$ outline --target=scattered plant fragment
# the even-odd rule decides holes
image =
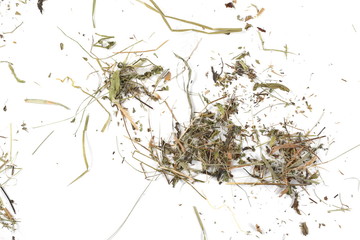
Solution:
[[[174,130],[170,138],[162,138],[156,139],[152,136],[148,147],[142,146],[148,153],[143,153],[155,162],[155,166],[140,160],[142,167],[146,166],[164,175],[169,184],[175,185],[181,181],[191,184],[204,181],[202,176],[208,176],[215,179],[220,183],[226,182],[232,185],[273,185],[281,188],[280,196],[286,194],[291,196],[295,199],[293,208],[299,213],[297,195],[297,189],[318,183],[319,173],[316,167],[320,160],[318,154],[324,148],[320,141],[324,136],[316,135],[311,135],[309,131],[299,129],[293,121],[289,120],[270,125],[263,123],[258,117],[258,124],[241,123],[238,119],[243,119],[243,110],[250,111],[245,108],[244,97],[236,94],[238,77],[243,80],[246,76],[255,85],[247,91],[253,91],[252,104],[256,106],[261,103],[266,103],[264,98],[279,100],[285,107],[293,103],[276,97],[273,93],[278,90],[288,93],[290,89],[283,84],[277,83],[262,83],[253,68],[246,64],[245,59],[249,54],[245,52],[237,57],[234,65],[229,67],[233,69],[233,73],[218,73],[212,68],[215,85],[222,87],[222,97],[212,100],[202,97],[206,105],[203,110],[193,115],[195,111],[191,111],[189,123],[179,123],[172,111],[171,113],[175,121]],[[226,93],[231,84],[235,85],[233,94]],[[252,181],[237,181],[237,179],[246,176]],[[195,107],[190,103],[190,108]]]
[[[281,194],[293,194],[297,187],[315,184],[319,174],[317,170],[312,171],[319,159],[316,152],[323,147],[315,142],[322,137],[306,135],[303,131],[290,131],[291,126],[289,122],[282,123],[280,129],[272,127],[259,127],[252,125],[237,125],[232,119],[238,112],[238,102],[236,98],[230,96],[223,105],[218,102],[208,103],[213,106],[212,110],[207,109],[200,113],[192,119],[189,125],[183,125],[176,123],[176,130],[173,134],[173,139],[169,141],[162,140],[156,145],[152,142],[149,149],[151,158],[159,165],[158,170],[165,175],[169,182],[175,186],[178,181],[185,180],[193,183],[199,181],[196,176],[203,174],[216,178],[219,183],[226,182],[238,185],[275,185],[282,188]],[[239,173],[239,169],[243,169],[247,174],[255,180],[250,182],[239,182],[233,181]]]
[[[309,234],[309,230],[307,226],[306,222],[304,222],[300,223],[300,225],[301,231],[304,236],[307,236]]]
[[[20,170],[14,163],[12,153],[12,128],[10,125],[10,150],[8,153],[2,152],[0,159],[0,187],[1,191],[0,192],[0,225],[5,228],[11,231],[15,231],[17,223],[18,222],[14,216],[16,212],[14,205],[14,202],[7,193],[5,189],[8,182],[16,176]]]
[[[6,61],[0,61],[0,63],[8,63],[8,66],[12,74],[17,82],[21,83],[25,83],[25,81],[20,79],[15,72],[15,70],[13,66],[13,63]]]

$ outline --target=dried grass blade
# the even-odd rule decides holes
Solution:
[[[9,152],[10,156],[9,160],[12,161],[12,155],[13,141],[13,135],[12,124],[10,124],[10,151]]]
[[[265,43],[260,32],[259,30],[258,33],[262,46],[262,49],[265,51],[272,51],[284,53],[287,59],[287,55],[290,54],[296,54],[292,52],[287,51],[289,50],[288,49],[287,45],[284,46],[285,50],[273,49],[271,49],[265,48]]]
[[[82,137],[82,151],[85,165],[86,169],[85,171],[70,183],[69,185],[73,184],[75,182],[85,175],[88,171],[89,173],[89,166],[86,154],[85,143],[85,137],[88,125],[89,119],[89,115],[87,115],[84,126]]]
[[[135,203],[128,214],[124,220],[121,224],[116,230],[107,240],[110,240],[114,238],[122,228],[125,224],[132,213],[143,196],[148,189],[151,184],[154,180],[151,180],[150,182],[143,191],[140,195]]]
[[[71,37],[66,34],[62,29],[58,27],[59,30],[67,37],[71,40],[78,44],[83,51],[88,54],[88,56],[94,59],[98,59],[97,57],[87,51],[78,41]]]
[[[200,226],[203,234],[203,239],[205,240],[207,239],[207,235],[203,224],[197,209],[194,205],[193,207],[194,211]]]
[[[70,108],[60,103],[55,102],[47,100],[39,99],[25,99],[24,101],[27,103],[43,104],[47,104],[60,106],[68,110],[70,110]]]
[[[130,115],[127,110],[122,107],[119,103],[115,103],[121,112],[124,117],[129,120],[133,127],[137,130],[139,129],[136,123],[135,123]]]
[[[84,93],[95,100],[104,110],[105,111],[106,111],[108,115],[108,119],[107,120],[104,124],[102,129],[101,132],[104,132],[106,128],[109,124],[111,120],[111,115],[110,113],[103,105],[99,100],[98,98],[97,98],[93,95],[83,90],[80,86],[76,85],[75,86],[75,82],[72,78],[68,77],[66,77],[63,79],[58,78],[56,79],[62,82],[69,80],[71,83],[72,87],[79,89]]]
[[[272,154],[281,149],[288,148],[296,148],[301,147],[301,146],[297,144],[287,143],[285,144],[284,144],[272,147],[272,149],[270,153],[271,154]]]
[[[53,134],[54,130],[39,144],[39,145],[34,151],[32,154],[33,156],[37,151],[48,138]]]
[[[207,34],[223,34],[237,32],[241,32],[243,28],[214,28],[201,24],[195,22],[182,19],[170,16],[164,14],[158,5],[152,0],[150,0],[154,7],[153,7],[146,3],[140,0],[136,0],[139,2],[143,4],[148,8],[153,11],[158,13],[160,15],[167,26],[172,32],[181,32],[192,31]],[[181,22],[200,27],[204,29],[210,30],[210,32],[205,31],[191,28],[187,29],[173,29],[169,23],[166,18],[172,19]]]
[[[95,21],[95,12],[96,4],[96,0],[93,0],[92,9],[92,20],[93,28],[96,28]]]
[[[190,119],[193,119],[194,115],[194,110],[192,100],[190,96],[190,86],[192,73],[192,69],[191,69],[189,64],[187,60],[186,60],[180,56],[174,53],[175,56],[181,60],[182,60],[188,70],[188,81],[186,87],[186,92],[187,98],[189,105],[191,113],[190,114]]]
[[[169,40],[167,40],[165,41],[156,48],[154,49],[143,50],[133,51],[125,51],[115,52],[115,54],[121,54],[125,53],[126,54],[141,53],[151,52],[159,50],[162,46],[166,44]]]
[[[321,165],[335,160],[340,157],[346,154],[359,147],[360,147],[360,144],[359,144],[355,146],[342,153],[335,157],[331,159],[320,164],[318,164],[316,165]]]

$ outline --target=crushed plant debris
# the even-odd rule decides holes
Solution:
[[[133,159],[139,162],[146,179],[154,179],[161,175],[173,188],[179,183],[186,183],[193,187],[202,197],[206,199],[194,186],[211,180],[228,185],[273,186],[278,187],[279,196],[289,195],[293,201],[291,207],[299,216],[303,212],[299,208],[299,191],[320,183],[320,173],[317,166],[321,163],[321,152],[327,150],[322,142],[324,128],[316,135],[313,130],[304,129],[295,121],[284,115],[282,121],[271,122],[271,111],[264,115],[269,119],[260,118],[259,113],[266,109],[271,109],[277,105],[296,108],[295,113],[305,113],[297,106],[299,100],[310,113],[314,109],[308,99],[295,100],[289,97],[293,89],[281,80],[264,78],[256,70],[261,61],[253,59],[248,51],[243,51],[233,59],[233,63],[224,63],[222,59],[220,67],[210,66],[212,83],[217,91],[211,98],[200,92],[190,94],[190,86],[193,82],[192,70],[188,62],[190,58],[184,58],[174,53],[175,57],[186,66],[178,76],[188,71],[188,80],[183,84],[189,106],[189,121],[180,122],[166,101],[160,97],[160,91],[172,91],[167,84],[172,77],[170,70],[146,57],[143,53],[154,52],[163,46],[167,40],[155,49],[139,51],[125,51],[130,47],[101,59],[93,53],[94,48],[105,51],[116,48],[117,44],[115,37],[96,33],[97,40],[93,41],[91,50],[87,51],[82,45],[59,28],[65,36],[77,43],[88,55],[82,58],[89,63],[93,60],[99,65],[100,70],[92,66],[96,73],[100,72],[102,77],[100,87],[92,92],[79,85],[69,76],[58,80],[62,82],[69,81],[72,87],[79,89],[88,96],[82,108],[80,106],[71,122],[75,122],[75,117],[82,111],[81,122],[86,115],[82,133],[82,151],[85,168],[70,184],[74,183],[90,171],[86,148],[86,139],[90,114],[86,114],[86,107],[95,101],[108,113],[108,118],[101,131],[103,132],[110,123],[112,116],[108,108],[103,105],[105,101],[116,111],[115,115],[120,113],[130,140],[134,145]],[[242,28],[216,28],[165,14],[158,4],[153,0],[149,0],[149,4],[139,0],[135,0],[159,15],[166,26],[171,32],[192,32],[206,34],[231,34],[253,29],[259,39],[259,46],[264,51],[280,52],[287,58],[291,53],[286,43],[282,49],[266,48],[262,33],[267,33],[266,29],[252,25],[252,20],[260,16],[266,9],[251,5],[256,12],[252,15],[237,16]],[[141,110],[154,110],[151,103],[156,102],[160,104],[165,103],[172,118],[172,122],[160,124],[174,125],[172,132],[165,135],[154,136],[150,125],[145,132],[141,121],[133,118],[127,104],[131,101],[136,101],[142,106]],[[5,228],[15,231],[17,222],[14,216],[16,212],[13,203],[5,190],[5,183],[18,172],[10,153],[2,153],[0,160],[0,186],[2,193],[0,200],[0,223]],[[27,103],[54,105],[70,110],[70,108],[60,103],[47,100],[34,98],[23,100]],[[14,64],[7,61],[0,61],[8,64],[8,68],[17,82],[27,83],[15,74]],[[194,205],[194,210],[205,240],[206,232],[198,210]],[[199,112],[192,98],[195,94],[199,95],[204,105]],[[327,212],[350,211],[349,205],[343,204],[339,195],[341,206]],[[173,28],[167,20],[191,26],[190,28]],[[301,222],[299,226],[304,237],[309,234],[306,222]],[[92,1],[92,24],[95,29],[95,16],[96,0]],[[278,77],[284,76],[282,72],[275,72],[272,65],[265,69]],[[130,122],[136,137],[131,137],[125,121]],[[47,0],[38,0],[37,7],[43,15],[43,3]],[[122,61],[115,59],[116,54],[127,54],[126,60]],[[267,233],[257,223],[254,227],[259,234]],[[236,0],[224,4],[226,8],[235,8]],[[54,131],[52,131],[33,152],[34,155],[38,149]],[[63,41],[59,45],[61,51],[66,51]],[[21,129],[28,131],[25,122]],[[127,60],[135,56],[134,62]],[[8,111],[5,104],[2,111]],[[11,32],[1,33],[0,38],[4,35]],[[133,107],[132,113],[139,111]],[[309,198],[313,203],[318,204],[315,200]],[[135,147],[141,145],[141,151]],[[247,116],[250,111],[252,119]],[[21,22],[13,31],[20,27]],[[18,12],[14,15],[22,15]]]
[[[139,99],[143,96],[147,96],[156,101],[158,98],[145,86],[144,80],[151,78],[152,76],[159,75],[164,71],[163,67],[154,64],[147,59],[140,59],[133,63],[128,65],[122,63],[118,63],[116,69],[112,72],[110,77],[107,82],[109,86],[109,99],[112,101],[118,101],[122,104],[127,100],[133,98]],[[146,67],[143,66],[144,63],[150,63],[149,69],[142,73],[139,73],[140,70],[144,70]]]
[[[297,189],[319,183],[319,172],[316,165],[320,163],[319,152],[325,149],[321,143],[322,135],[311,135],[309,131],[301,130],[294,121],[285,118],[282,122],[267,124],[259,118],[256,124],[247,122],[241,122],[237,119],[242,119],[243,111],[250,111],[242,106],[246,105],[250,108],[266,104],[268,99],[279,101],[285,107],[296,104],[289,100],[280,99],[273,94],[277,91],[291,92],[289,88],[283,84],[278,82],[265,83],[260,81],[255,70],[245,62],[245,57],[249,56],[249,52],[244,52],[237,57],[234,64],[228,67],[234,71],[232,73],[224,72],[217,73],[212,66],[211,68],[215,85],[221,87],[221,97],[212,101],[203,96],[203,100],[206,104],[205,108],[196,114],[190,114],[191,119],[189,123],[179,123],[172,112],[175,123],[174,130],[170,138],[162,138],[156,139],[152,137],[148,147],[144,147],[147,151],[146,155],[157,164],[151,168],[164,175],[169,184],[175,186],[180,180],[190,184],[207,181],[202,176],[208,176],[217,180],[220,184],[225,182],[234,185],[272,185],[280,187],[280,196],[286,194],[291,196],[294,200],[293,208],[299,215]],[[250,94],[250,103],[244,104],[245,96],[238,95],[237,86],[239,80],[248,79],[253,86],[247,90],[246,94]],[[244,176],[252,180],[246,181],[237,181]],[[229,95],[230,86],[234,87],[233,93]],[[152,164],[141,162],[142,166],[148,166]]]
[[[318,183],[319,172],[315,169],[319,159],[317,153],[324,147],[317,141],[323,137],[309,135],[303,131],[293,131],[291,122],[281,123],[279,128],[253,125],[238,125],[232,120],[238,112],[239,100],[234,97],[227,97],[224,104],[217,102],[209,102],[209,108],[200,113],[192,119],[189,125],[182,125],[176,122],[176,130],[173,134],[173,139],[169,141],[162,139],[155,145],[153,141],[149,146],[150,157],[158,164],[157,170],[164,174],[170,183],[174,186],[181,180],[193,183],[203,181],[197,179],[198,175],[203,174],[213,177],[220,183],[225,182],[238,185],[275,185],[282,188],[281,195],[286,194],[294,195],[298,187],[302,187]],[[241,170],[256,181],[242,182],[237,182],[236,177]]]

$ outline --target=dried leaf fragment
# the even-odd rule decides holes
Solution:
[[[263,232],[261,228],[257,223],[255,226],[256,227],[256,231],[260,233],[261,234],[263,234]]]
[[[266,10],[263,8],[261,8],[257,13],[256,17],[258,17]]]
[[[167,72],[164,78],[165,81],[170,81],[171,79],[171,72],[169,72],[171,71]]]
[[[304,222],[300,223],[300,225],[301,231],[304,236],[306,236],[310,233],[309,232],[306,222]]]
[[[301,214],[301,213],[298,207],[299,207],[299,205],[298,196],[296,195],[292,205],[291,208],[293,208],[300,216]]]
[[[249,20],[253,19],[253,17],[249,15],[245,17],[245,22]]]
[[[233,2],[230,2],[225,4],[226,8],[235,8],[235,4],[234,6]]]
[[[111,101],[114,101],[117,95],[120,90],[121,86],[120,85],[120,70],[116,70],[111,76],[110,81],[109,93],[109,97]]]

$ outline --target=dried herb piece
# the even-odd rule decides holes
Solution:
[[[111,73],[111,75],[108,81],[109,87],[109,99],[113,102],[118,102],[122,104],[127,100],[135,97],[139,98],[144,95],[149,97],[153,100],[158,100],[154,94],[146,86],[144,81],[156,75],[160,75],[163,71],[163,67],[153,64],[149,59],[142,58],[131,64],[117,63],[117,69]],[[149,62],[151,67],[149,68],[143,67],[143,63]],[[145,72],[141,74],[138,73],[139,70],[145,70]]]
[[[279,89],[283,91],[289,92],[290,90],[289,88],[281,84],[277,83],[255,83],[253,87],[254,92],[257,88],[261,87],[262,88],[269,88],[273,90],[275,89]]]
[[[261,228],[257,223],[255,226],[256,227],[256,231],[260,233],[261,234],[263,234],[263,232]]]
[[[301,215],[301,213],[298,207],[299,207],[298,195],[296,192],[295,197],[293,201],[293,203],[291,207],[292,208],[300,215]]]
[[[235,8],[235,6],[233,2],[230,2],[225,4],[226,8]]]
[[[245,17],[244,21],[246,22],[254,18],[250,15],[249,15]]]
[[[38,0],[37,6],[40,11],[41,15],[43,12],[43,2],[47,0]]]
[[[300,223],[300,225],[301,231],[304,236],[307,236],[309,234],[309,230],[307,226],[306,222],[304,222]]]
[[[25,83],[25,81],[20,79],[21,78],[18,78],[12,65],[14,65],[12,63],[8,62],[8,66],[12,74],[16,80],[17,82],[21,83]]]

